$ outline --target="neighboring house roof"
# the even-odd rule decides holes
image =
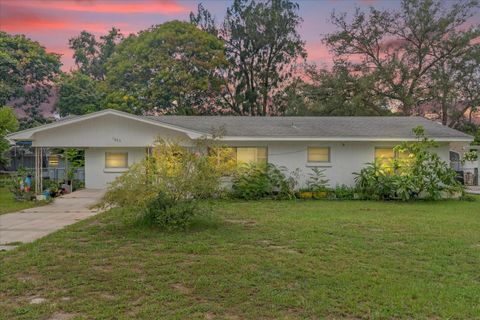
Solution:
[[[192,139],[211,135],[222,131],[221,141],[256,141],[260,140],[271,141],[300,141],[304,140],[321,141],[393,141],[416,140],[412,129],[418,126],[423,126],[428,137],[440,141],[472,141],[473,137],[435,122],[419,117],[261,117],[225,116],[138,116],[115,110],[108,109],[93,113],[61,120],[56,122],[11,134],[7,137],[12,140],[29,140],[37,132],[71,124],[110,114],[131,119],[169,129],[187,134]]]

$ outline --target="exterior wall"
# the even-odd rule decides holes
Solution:
[[[34,137],[33,146],[57,147],[143,147],[152,144],[157,137],[160,136],[167,139],[188,140],[188,138],[185,134],[139,121],[126,118],[116,115],[109,114],[84,121],[35,133]]]
[[[354,172],[359,172],[366,164],[374,160],[375,147],[393,147],[399,143],[395,142],[293,142],[237,142],[227,144],[231,146],[246,146],[255,147],[266,146],[268,150],[268,161],[278,166],[283,166],[290,172],[300,169],[300,185],[304,185],[312,168],[316,167],[326,169],[325,173],[330,182],[331,187],[344,184],[350,186],[354,185]],[[103,188],[122,173],[125,169],[105,169],[105,152],[113,151],[128,152],[128,164],[130,165],[143,159],[145,152],[145,147],[127,147],[123,148],[86,148],[85,182],[87,188]],[[331,157],[331,163],[325,164],[307,163],[307,147],[319,146],[330,147]],[[442,159],[448,163],[450,146],[446,143],[435,149]]]
[[[141,148],[89,148],[85,150],[85,188],[100,189],[104,188],[117,177],[127,170],[125,169],[109,169],[105,168],[105,152],[128,152],[128,165],[131,165],[142,160],[145,155],[145,147]]]
[[[300,171],[300,185],[304,185],[312,168],[316,167],[325,169],[325,173],[330,182],[331,187],[344,184],[350,186],[354,185],[354,172],[358,172],[368,163],[374,161],[375,147],[395,147],[399,142],[295,142],[251,142],[249,143],[232,143],[231,146],[264,146],[268,147],[268,161],[278,166],[284,166],[290,173],[298,168]],[[307,148],[315,146],[330,147],[331,162],[327,164],[307,163]],[[449,159],[449,144],[442,144],[433,150],[439,154],[442,159],[448,163]]]

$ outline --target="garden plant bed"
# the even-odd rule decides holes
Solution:
[[[480,280],[477,273],[480,260],[480,196],[473,201],[406,202],[332,201],[214,201],[214,216],[197,221],[189,231],[168,233],[134,224],[133,213],[114,209],[71,226],[37,241],[0,254],[1,319],[47,319],[58,314],[80,318],[133,318],[217,319],[389,318],[478,318],[480,314]]]
[[[15,200],[12,193],[8,189],[4,188],[0,188],[0,215],[3,214],[18,211],[25,209],[30,208],[41,205],[43,205],[47,202],[20,201]]]

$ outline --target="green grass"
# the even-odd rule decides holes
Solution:
[[[131,215],[116,209],[81,222],[31,244],[22,245],[16,250],[0,254],[0,319],[47,319],[53,315],[57,316],[96,319],[270,319],[405,318],[436,319],[441,318],[472,319],[480,317],[480,197],[473,201],[458,201],[405,203],[312,201],[217,202],[214,206],[216,218],[200,221],[188,232],[167,233],[134,225]],[[46,298],[44,303],[30,304],[31,298]]]
[[[0,215],[3,214],[17,211],[37,206],[41,203],[37,203],[30,201],[16,201],[13,196],[11,192],[6,188],[0,188]]]

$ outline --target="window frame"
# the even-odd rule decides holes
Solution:
[[[399,151],[395,150],[394,151],[395,147],[383,146],[375,146],[374,149],[374,153],[373,158],[375,162],[378,162],[376,154],[378,148],[379,149],[387,149],[392,150],[393,154],[393,158],[385,159],[390,161],[393,163],[396,161],[404,159],[409,159],[408,156],[404,158],[401,157]],[[389,166],[384,166],[388,169],[394,169],[393,166]]]
[[[330,146],[308,146],[307,149],[307,163],[310,164],[316,164],[320,165],[325,164],[331,164],[332,159],[331,148]],[[326,161],[311,161],[310,158],[310,149],[314,149],[312,148],[320,148],[327,149],[328,151],[328,160]]]
[[[104,156],[104,171],[110,172],[121,171],[127,170],[129,166],[129,153],[126,151],[105,151]],[[125,167],[116,167],[108,166],[107,163],[107,155],[109,155],[110,154],[124,154],[125,156]]]
[[[220,148],[233,149],[234,157],[234,159],[237,165],[247,163],[245,162],[238,162],[238,149],[241,148],[246,148],[246,149],[250,148],[250,149],[254,148],[258,149],[261,148],[265,149],[265,164],[267,164],[269,160],[269,150],[268,146],[252,146],[248,145],[250,146],[223,146]],[[258,161],[258,156],[255,162],[256,163],[262,163]]]
[[[235,149],[235,158],[237,165],[240,164],[251,163],[253,163],[252,162],[257,164],[261,163],[263,163],[258,161],[258,150],[257,151],[257,158],[255,161],[249,162],[240,162],[239,164],[238,158],[238,149],[240,148],[249,149],[259,149],[260,148],[265,149],[265,164],[267,164],[269,159],[268,152],[268,147],[266,146],[233,146],[235,147],[230,147]]]
[[[52,155],[48,156],[48,167],[55,168],[59,168],[60,164],[60,155],[56,154],[54,155]]]

